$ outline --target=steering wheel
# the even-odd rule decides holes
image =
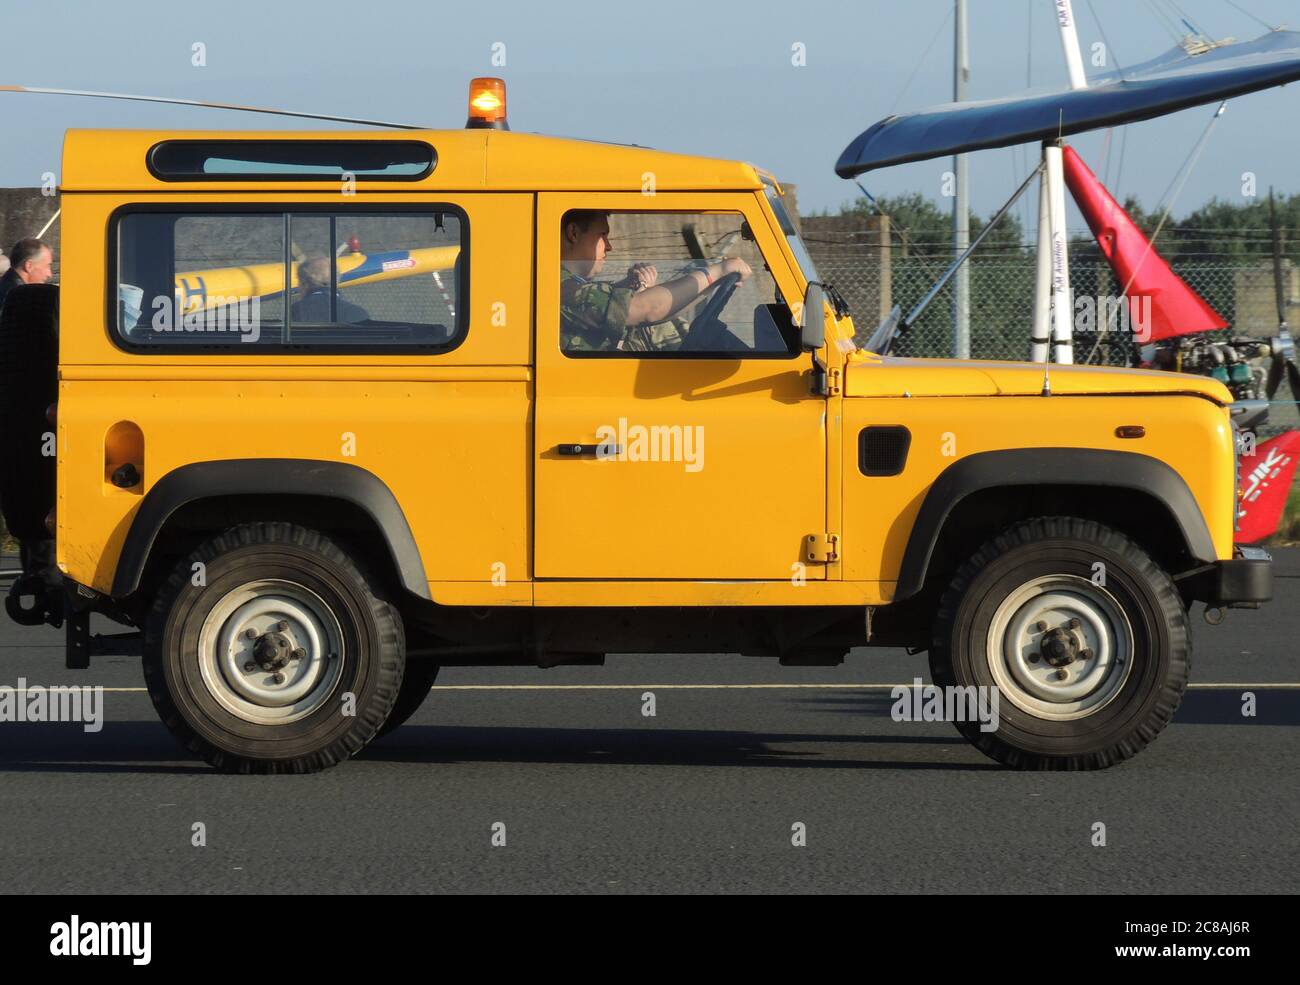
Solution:
[[[721,277],[713,288],[713,293],[704,306],[691,321],[682,344],[682,349],[708,349],[713,340],[705,337],[710,333],[709,325],[721,326],[718,316],[734,294],[740,281],[740,273],[732,272]]]

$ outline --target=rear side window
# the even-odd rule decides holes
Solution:
[[[163,181],[302,180],[332,180],[349,177],[380,181],[418,180],[428,175],[437,164],[433,146],[420,141],[321,141],[287,140],[244,141],[218,140],[202,141],[166,141],[154,146],[148,156],[149,170]]]
[[[134,351],[331,351],[336,352],[445,351],[459,345],[465,330],[467,228],[463,213],[450,207],[417,211],[179,211],[131,210],[117,215],[112,232],[115,292],[110,321],[119,344]]]

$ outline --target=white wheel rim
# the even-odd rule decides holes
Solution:
[[[1132,670],[1134,647],[1132,628],[1121,606],[1107,590],[1085,578],[1069,575],[1053,575],[1032,579],[1006,597],[995,612],[987,637],[987,658],[992,675],[1002,695],[1019,708],[1038,718],[1060,721],[1082,718],[1096,713],[1118,695]]]
[[[258,580],[228,592],[207,615],[198,639],[200,674],[209,694],[227,711],[245,721],[259,725],[282,725],[297,721],[316,710],[329,699],[340,679],[344,657],[342,629],[330,608],[319,596],[299,584],[277,580]]]

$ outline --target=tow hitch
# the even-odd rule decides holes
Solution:
[[[11,585],[5,599],[5,611],[13,621],[23,626],[33,626],[48,624],[57,628],[63,625],[64,615],[62,589],[45,584],[41,574],[20,574]],[[30,598],[30,604],[25,604],[25,600]]]

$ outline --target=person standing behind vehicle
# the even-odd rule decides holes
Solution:
[[[55,563],[55,540],[42,532],[37,537],[18,535],[22,574],[11,586],[11,593],[44,595],[43,608],[46,613],[61,613],[62,577]],[[6,299],[16,288],[28,285],[44,285],[52,279],[52,250],[45,242],[35,237],[20,239],[9,253],[10,267],[0,279],[0,315],[4,311]],[[6,360],[13,359],[15,352],[32,350],[19,347],[15,339],[0,340],[5,350]],[[32,392],[31,386],[41,386],[30,377],[16,384],[19,394]],[[52,361],[47,368],[50,401],[55,391],[54,366]],[[6,477],[29,486],[36,481],[29,473]],[[0,428],[14,427],[8,411],[0,422]],[[44,341],[37,347],[51,352],[49,342]],[[5,517],[10,517],[10,504],[6,503],[4,509]],[[47,402],[42,402],[37,413],[42,414]],[[24,427],[18,432],[33,437]],[[52,624],[61,625],[60,614]],[[12,403],[5,403],[6,408],[11,411]],[[36,377],[47,375],[37,371]]]
[[[51,280],[53,275],[52,266],[53,257],[51,248],[41,240],[36,238],[23,238],[15,244],[9,254],[10,268],[0,279],[0,308],[2,308],[6,297],[15,287],[27,284],[44,284]]]

